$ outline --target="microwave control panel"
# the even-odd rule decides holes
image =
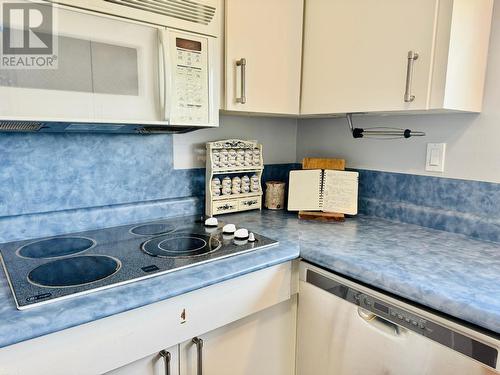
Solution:
[[[206,38],[188,34],[172,32],[170,40],[172,47],[171,52],[171,56],[174,62],[172,67],[173,73],[172,91],[171,95],[172,103],[170,117],[171,124],[176,125],[201,125],[209,123],[209,90],[208,71],[209,67],[208,60],[208,43]]]

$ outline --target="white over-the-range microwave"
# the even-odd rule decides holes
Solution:
[[[156,0],[152,3],[123,0],[79,0],[50,2],[14,1],[0,0],[2,10],[0,82],[0,131],[149,133],[187,131],[203,127],[218,127],[220,57],[217,34],[219,30],[219,0],[203,0],[184,2],[169,0]],[[46,46],[51,45],[51,54],[43,53]],[[33,46],[43,49],[29,51]]]

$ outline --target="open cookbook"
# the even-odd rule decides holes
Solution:
[[[314,169],[312,170],[298,170],[290,172],[289,182],[288,211],[317,211],[341,213],[352,215],[357,214],[358,208],[358,187],[359,173],[347,171]]]

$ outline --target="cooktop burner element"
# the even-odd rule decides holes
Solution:
[[[164,223],[154,223],[152,224],[148,224],[137,226],[131,229],[131,233],[138,235],[145,236],[149,236],[166,234],[175,231],[175,226],[170,224]]]
[[[95,243],[93,240],[82,237],[59,237],[33,242],[19,248],[18,253],[22,257],[39,259],[44,258],[51,258],[67,256],[82,252],[91,248]]]
[[[254,241],[223,233],[223,227],[226,223],[217,222],[212,226],[204,226],[205,218],[187,216],[88,231],[47,238],[16,241],[0,245],[0,259],[11,288],[17,308],[21,310],[39,305],[137,281],[198,265],[249,252],[278,244],[278,242],[257,234],[251,237]]]
[[[112,257],[104,256],[86,255],[88,256],[79,256],[62,259],[43,264],[32,270],[28,275],[28,280],[34,284],[46,287],[65,287],[82,285],[94,282],[105,278],[117,272],[120,268],[120,263]]]
[[[209,253],[218,250],[221,246],[221,242],[216,237],[198,234],[186,233],[178,233],[154,238],[147,241],[141,246],[141,249],[148,254],[152,256],[163,257],[190,257]]]

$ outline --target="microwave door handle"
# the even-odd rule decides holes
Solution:
[[[169,105],[171,101],[170,99],[172,83],[172,73],[170,67],[170,59],[169,46],[167,40],[167,30],[163,29],[159,29],[159,45],[160,65],[159,69],[160,75],[160,100],[161,116],[161,120],[170,123],[170,109]]]
[[[160,119],[163,118],[165,111],[165,64],[164,47],[162,34],[162,30],[158,28],[158,72],[159,94],[159,101],[160,115]]]

